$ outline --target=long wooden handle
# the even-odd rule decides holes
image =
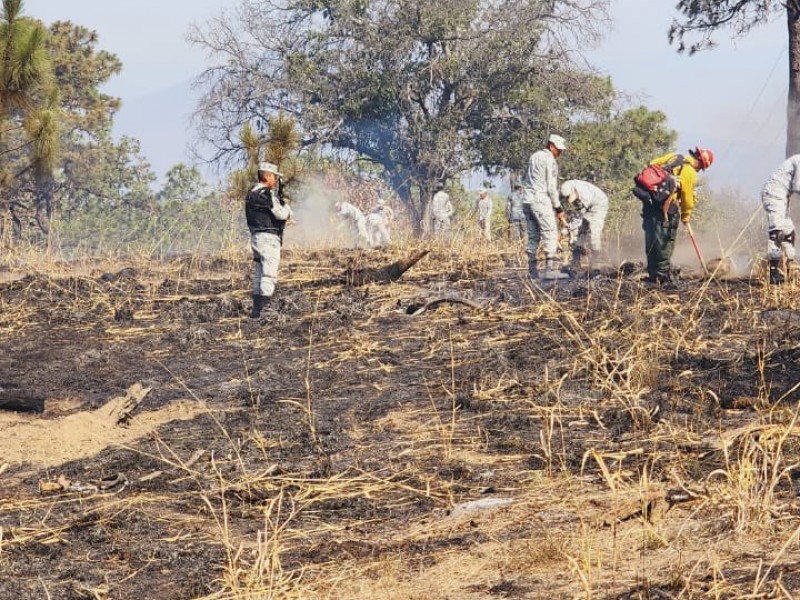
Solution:
[[[701,253],[701,251],[695,237],[692,229],[690,223],[687,222],[686,225],[691,241],[697,255],[705,274],[709,275],[708,269]]]

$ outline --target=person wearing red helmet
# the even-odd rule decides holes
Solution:
[[[674,248],[679,221],[688,225],[695,203],[695,189],[699,172],[710,167],[714,160],[713,152],[707,148],[696,147],[684,155],[673,152],[657,158],[650,162],[650,166],[659,166],[667,172],[668,180],[658,193],[641,189],[638,183],[634,193],[643,203],[643,227],[645,234],[645,250],[647,258],[648,282],[662,284],[671,281],[671,258]]]

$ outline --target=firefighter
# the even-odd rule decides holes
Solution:
[[[572,261],[571,268],[574,272],[580,268],[581,258],[585,255],[589,255],[589,267],[596,263],[602,251],[602,236],[609,205],[608,197],[601,189],[589,182],[581,180],[568,180],[562,184],[560,191],[563,201],[573,209],[574,218],[570,224],[572,244]]]
[[[787,272],[790,266],[795,265],[795,228],[789,214],[789,201],[792,194],[800,193],[800,154],[787,158],[772,174],[762,190],[761,200],[768,217],[768,237],[769,278],[770,284],[777,285],[784,283],[785,279],[781,267],[782,255],[787,259]]]
[[[454,210],[449,194],[445,191],[443,182],[438,182],[436,186],[437,190],[432,199],[431,207],[431,211],[433,222],[433,233],[437,235],[447,235],[451,226],[451,220]]]
[[[352,242],[355,247],[362,248],[370,247],[370,238],[367,229],[367,224],[366,219],[363,213],[359,208],[347,201],[339,200],[334,206],[337,213],[344,223],[349,225],[351,233]]]
[[[491,222],[493,206],[493,202],[489,194],[488,190],[484,188],[480,191],[476,206],[477,211],[479,231],[481,235],[485,240],[490,242],[492,238],[491,229]]]
[[[375,205],[366,218],[366,223],[371,247],[378,248],[388,245],[391,241],[388,226],[393,217],[393,212],[384,199],[379,198]]]
[[[508,196],[506,206],[506,215],[509,225],[509,234],[512,242],[520,242],[525,234],[526,224],[526,219],[523,210],[524,191],[521,183],[515,182],[512,188],[512,193]]]
[[[570,277],[560,271],[560,264],[557,258],[559,246],[559,225],[566,227],[566,219],[560,201],[558,190],[558,165],[556,160],[566,148],[564,137],[554,134],[549,137],[545,148],[536,152],[531,155],[527,172],[523,182],[525,196],[523,207],[527,222],[528,241],[527,250],[529,261],[529,276],[535,279],[539,277],[537,258],[538,247],[541,240],[545,258],[545,269],[542,275],[542,279],[562,279]]]
[[[636,179],[636,186],[632,192],[643,202],[642,214],[648,275],[645,282],[674,285],[671,271],[671,259],[680,222],[688,226],[695,203],[695,189],[699,172],[708,169],[714,161],[713,153],[708,149],[697,147],[685,155],[670,153],[655,159],[649,165]],[[656,181],[648,181],[644,174],[650,174]]]

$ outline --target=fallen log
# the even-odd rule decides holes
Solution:
[[[469,307],[476,310],[480,310],[484,308],[484,306],[471,300],[457,297],[438,297],[427,302],[421,305],[417,304],[409,305],[406,310],[406,314],[414,316],[422,314],[427,311],[437,308],[441,305],[446,303],[459,304]]]
[[[110,400],[100,409],[103,413],[113,425],[119,425],[128,421],[131,417],[133,412],[150,392],[152,388],[145,388],[140,383],[136,383],[129,388],[124,396],[117,397]]]
[[[635,518],[641,517],[652,523],[657,521],[661,518],[668,507],[668,503],[663,490],[653,491],[627,498],[614,499],[604,508],[603,513],[597,518],[597,524],[606,527]]]
[[[33,396],[13,390],[0,390],[0,410],[28,413],[40,413],[44,412],[45,404],[44,398]]]
[[[348,285],[355,286],[360,286],[375,283],[387,283],[399,280],[402,275],[411,268],[429,253],[429,250],[422,250],[406,258],[398,260],[384,267],[378,268],[356,269],[350,268],[345,272],[345,278]]]

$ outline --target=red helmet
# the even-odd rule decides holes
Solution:
[[[700,164],[701,169],[705,170],[709,168],[712,164],[714,160],[714,156],[712,150],[697,147],[690,153],[698,160]]]

